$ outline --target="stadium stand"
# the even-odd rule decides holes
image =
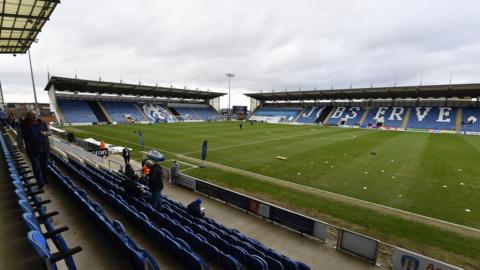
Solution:
[[[354,106],[352,107],[336,107],[333,111],[328,120],[327,124],[332,125],[358,125],[362,116],[364,112],[364,109],[358,106]]]
[[[303,109],[300,107],[291,108],[281,107],[266,107],[256,110],[255,112],[250,118],[251,120],[269,122],[282,122],[286,123],[288,122],[292,122],[295,118]]]
[[[480,119],[480,108],[478,107],[467,107],[463,108],[463,116],[462,127],[462,131],[479,132],[480,132],[480,124],[478,120]]]
[[[137,121],[160,122],[195,121],[211,121],[220,119],[219,108],[219,100],[223,93],[165,87],[86,80],[51,76],[45,89],[49,94],[52,109],[58,122],[62,125],[97,123],[107,123],[110,117],[112,122],[121,123]]]
[[[217,120],[219,116],[218,112],[217,112],[212,108],[209,106],[188,106],[183,107],[174,105],[176,106],[171,106],[169,107],[173,109],[185,120],[199,120],[210,121]]]
[[[71,123],[92,123],[99,122],[97,118],[93,112],[87,101],[81,100],[69,100],[57,99],[57,103],[59,107],[62,111],[66,122]]]
[[[58,214],[58,212],[47,212],[46,205],[52,201],[43,199],[38,195],[44,193],[38,186],[33,176],[28,176],[31,172],[23,159],[23,155],[16,148],[6,134],[0,135],[0,143],[8,168],[12,182],[15,188],[15,193],[18,199],[18,204],[23,213],[22,216],[25,223],[30,230],[27,235],[28,239],[43,263],[43,268],[48,269],[57,269],[57,263],[64,260],[67,269],[73,270],[77,269],[72,256],[82,250],[79,246],[73,248],[69,248],[61,233],[67,231],[68,227],[55,228],[52,217]],[[51,241],[56,249],[54,252],[47,242],[47,239]]]
[[[120,222],[115,220],[112,222],[104,213],[102,207],[98,204],[90,200],[86,192],[76,187],[74,183],[57,168],[55,164],[51,163],[49,165],[49,170],[73,198],[78,202],[108,239],[110,241],[126,256],[134,269],[156,270],[160,268],[155,260],[148,252],[138,247],[136,243],[131,239]]]
[[[325,107],[308,106],[304,108],[303,112],[300,116],[297,121],[299,123],[317,123],[321,115],[326,111],[326,107]]]
[[[129,118],[135,121],[146,121],[145,117],[141,114],[136,106],[134,102],[122,102],[106,101],[102,101],[101,103],[110,117],[114,122],[121,123],[129,122]]]
[[[420,129],[445,130],[455,130],[456,114],[456,108],[448,107],[413,107],[408,124],[407,123],[407,128]]]
[[[187,213],[186,208],[181,204],[164,197],[164,208],[158,212],[143,200],[127,196],[124,191],[119,185],[124,176],[116,173],[96,168],[90,165],[85,165],[73,160],[66,160],[56,157],[54,158],[67,167],[84,181],[90,182],[90,186],[98,192],[102,193],[106,200],[121,208],[123,212],[128,212],[127,208],[131,209],[129,216],[147,231],[172,250],[174,256],[190,258],[187,261],[197,266],[189,269],[198,269],[205,264],[197,255],[191,252],[192,248],[198,251],[211,261],[225,269],[242,269],[245,265],[254,269],[311,269],[303,263],[290,259],[266,247],[257,241],[242,235],[239,231],[226,228],[209,218],[201,219],[196,218]],[[122,201],[114,202],[115,198]],[[265,268],[266,264],[270,268]]]
[[[400,128],[402,125],[408,108],[402,107],[377,107],[375,108],[371,108],[368,113],[366,117],[364,122],[362,123],[362,127],[375,126],[381,125],[385,127],[393,127]]]
[[[156,122],[176,122],[177,120],[175,116],[168,110],[170,109],[165,108],[158,104],[151,104],[141,103],[137,105],[141,108],[141,109],[144,114],[145,114],[149,121]]]

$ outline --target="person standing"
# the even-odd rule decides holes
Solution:
[[[187,207],[187,212],[191,215],[198,218],[202,218],[206,215],[205,214],[203,207],[201,207],[202,201],[200,198],[197,198],[196,200],[190,203]]]
[[[4,109],[0,108],[0,122],[2,126],[5,126],[7,122],[7,114],[2,110]]]
[[[243,126],[243,123],[241,121],[239,125],[240,130],[242,130]]]
[[[125,163],[125,165],[128,165],[130,161],[130,150],[126,147],[124,147],[122,151],[122,155],[124,159]]]
[[[32,110],[32,111],[27,112],[25,119],[21,122],[18,136],[21,136],[19,142],[24,141],[27,154],[32,164],[34,175],[38,182],[40,189],[47,182],[47,178],[46,178],[48,171],[47,167],[48,163],[50,144],[48,136],[52,136],[52,132],[49,129],[47,124],[38,118],[37,112]]]
[[[179,169],[180,169],[178,161],[175,160],[172,165],[170,169],[170,181],[171,187],[174,187],[177,181],[179,174]]]
[[[164,187],[163,184],[163,171],[160,165],[156,163],[155,165],[151,160],[147,160],[145,164],[150,170],[149,174],[148,175],[150,192],[152,193],[152,205],[156,210],[162,209],[162,197],[161,193]]]

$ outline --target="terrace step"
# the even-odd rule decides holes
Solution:
[[[411,113],[412,108],[410,107],[408,107],[407,110],[404,120],[401,127],[403,128],[401,129],[406,129],[407,125],[408,124]]]
[[[463,109],[464,108],[460,107],[458,108],[457,109],[456,123],[455,130],[457,132],[461,132],[463,117]]]

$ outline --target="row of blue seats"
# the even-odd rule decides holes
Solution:
[[[64,117],[65,122],[70,123],[89,123],[98,122],[98,120],[90,106],[87,101],[83,100],[68,100],[58,99],[57,104],[62,112]]]
[[[464,109],[463,107],[462,124],[462,131],[467,131],[480,132],[480,108],[478,107],[465,107]]]
[[[87,194],[84,190],[80,189],[66,176],[59,170],[55,164],[51,162],[49,165],[49,170],[67,191],[74,200],[77,201],[90,218],[95,223],[110,242],[124,254],[134,269],[149,270],[159,270],[160,268],[155,260],[148,252],[137,246],[134,240],[132,240],[120,222],[116,220],[112,222],[105,214],[101,206],[98,204],[90,200]]]
[[[205,255],[214,261],[222,261],[221,253],[229,254],[245,265],[252,267],[251,265],[261,265],[264,261],[269,269],[309,269],[309,267],[301,262],[292,260],[287,257],[269,249],[254,239],[249,238],[242,234],[237,230],[227,228],[208,218],[201,219],[191,216],[186,210],[185,206],[166,197],[163,197],[164,207],[160,212],[153,210],[148,203],[143,200],[125,196],[126,200],[131,202],[138,209],[144,212],[153,220],[158,222],[162,226],[168,228],[192,245],[198,247],[202,251],[202,245],[198,238],[208,245],[203,245],[207,251]],[[113,190],[118,194],[124,194],[123,190],[119,185],[122,179],[126,178],[116,173],[96,168],[92,166],[85,166],[77,162],[73,161],[79,168],[90,174],[91,177],[96,179],[108,188]],[[207,256],[217,253],[215,256]],[[253,269],[264,269],[262,267]],[[195,234],[191,234],[192,230]]]
[[[139,111],[134,102],[124,102],[106,101],[102,101],[101,103],[103,107],[113,121],[119,123],[123,123],[127,122],[126,115],[130,115],[134,120],[139,121],[146,121],[145,117]]]
[[[85,183],[90,188],[111,205],[119,212],[136,224],[139,228],[157,241],[161,247],[169,252],[189,269],[194,270],[204,270],[208,269],[208,265],[202,258],[195,254],[187,243],[181,239],[176,237],[168,230],[164,228],[160,229],[150,222],[149,218],[143,213],[138,210],[127,202],[119,195],[112,190],[108,191],[98,184],[88,175],[74,166],[72,161],[69,162],[63,159],[56,157],[55,159]]]
[[[325,111],[326,107],[321,107],[311,106],[307,106],[309,107],[305,107],[304,111],[298,119],[297,122],[300,123],[316,123],[318,118],[319,118],[324,111]]]
[[[28,233],[28,239],[39,256],[42,260],[44,269],[57,269],[57,262],[64,261],[68,269],[73,270],[77,269],[72,256],[82,250],[80,246],[70,249],[63,237],[61,233],[67,231],[69,227],[64,227],[56,228],[53,223],[52,217],[58,214],[58,212],[48,212],[45,205],[51,202],[51,200],[44,200],[38,195],[45,192],[37,188],[40,186],[35,181],[34,176],[27,176],[31,172],[23,159],[22,155],[12,143],[9,137],[4,134],[0,138],[0,142],[8,168],[12,182],[15,188],[15,193],[18,199],[18,203],[23,213],[22,217],[30,231]],[[52,252],[47,241],[51,241],[57,250],[57,252]],[[45,230],[41,229],[43,225]]]
[[[217,111],[210,107],[206,108],[201,108],[179,107],[174,107],[175,110],[181,115],[184,120],[215,120],[217,119],[219,115]]]

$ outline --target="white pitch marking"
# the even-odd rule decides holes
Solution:
[[[367,201],[335,193],[319,189],[304,185],[294,183],[281,179],[277,179],[277,181],[287,183],[294,186],[298,186],[304,188],[333,195],[338,197],[345,198],[351,200],[356,201],[375,206],[380,207],[394,211],[411,215],[445,224],[447,224],[458,227],[474,231],[480,233],[480,229],[478,229],[471,227],[431,217],[411,212],[396,208]],[[106,135],[100,135],[106,137],[127,143],[133,145],[142,146],[140,144],[125,140],[123,140]],[[166,150],[162,150],[163,152],[170,153],[176,155],[180,155],[180,154],[172,152]],[[98,136],[98,134],[94,132],[87,132]],[[144,148],[154,149],[154,148],[146,146]],[[352,135],[354,140],[358,136]],[[252,172],[244,170],[247,172],[252,173]],[[84,149],[79,148],[83,151]]]
[[[465,211],[470,213],[472,211],[469,209],[465,209]]]

